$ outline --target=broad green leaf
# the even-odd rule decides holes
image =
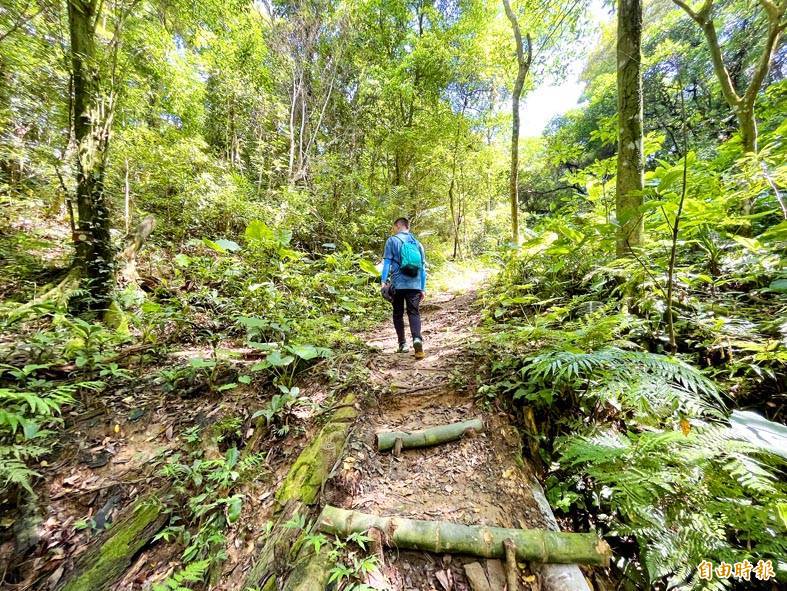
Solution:
[[[231,240],[225,239],[220,239],[215,241],[215,245],[216,244],[225,250],[231,252],[236,252],[241,250],[241,246],[236,242]]]
[[[295,359],[295,357],[291,355],[282,356],[280,350],[275,350],[269,354],[266,358],[267,363],[275,367],[279,367],[286,366],[292,363]]]
[[[777,510],[782,522],[783,526],[787,529],[787,503],[776,503]]]
[[[254,220],[246,228],[245,233],[245,237],[250,240],[265,241],[272,241],[274,237],[273,231],[263,222],[259,220]]]
[[[787,220],[785,220],[776,225],[771,227],[757,237],[767,241],[787,241]]]
[[[212,360],[201,358],[192,358],[189,363],[191,367],[197,369],[201,369],[212,368],[216,366],[216,362]]]
[[[36,422],[28,420],[23,420],[21,424],[23,429],[24,437],[27,439],[33,439],[39,433],[40,427]]]
[[[378,271],[376,266],[372,262],[362,258],[359,262],[359,266],[362,270],[368,274],[373,277],[377,277],[381,274]]]
[[[236,322],[247,328],[266,328],[270,326],[269,321],[265,319],[253,317],[246,317],[242,316],[237,318]]]
[[[288,350],[298,357],[307,361],[319,357],[326,357],[330,354],[330,350],[325,348],[317,347],[315,345],[296,345],[288,347]]]
[[[770,291],[774,291],[780,293],[787,293],[787,278],[780,278],[782,279],[777,279],[771,282],[768,288]]]
[[[230,497],[227,503],[227,519],[228,523],[232,524],[236,522],[240,517],[242,509],[243,501],[243,495],[235,495]]]
[[[753,251],[757,251],[763,248],[762,244],[756,239],[737,235],[730,236],[736,242],[741,245],[748,250]]]
[[[203,243],[210,248],[216,252],[224,254],[228,252],[224,247],[217,243],[207,238],[203,238]]]
[[[174,258],[175,263],[179,266],[184,268],[189,266],[191,262],[191,258],[185,254],[179,253]]]

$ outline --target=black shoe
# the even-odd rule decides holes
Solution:
[[[409,352],[409,348],[406,342],[402,342],[404,343],[400,343],[398,349],[397,348],[397,353],[405,353]]]

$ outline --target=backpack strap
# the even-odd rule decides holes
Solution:
[[[413,234],[409,233],[407,234],[410,238],[409,242],[415,242],[416,244],[420,244]],[[393,237],[398,239],[401,243],[404,246],[405,242],[398,234],[394,234]]]

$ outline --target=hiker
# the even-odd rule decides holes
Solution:
[[[393,322],[398,338],[398,353],[407,353],[408,349],[405,333],[403,315],[406,307],[413,344],[414,354],[418,360],[424,357],[419,306],[425,296],[426,276],[424,248],[409,231],[409,219],[402,217],[395,221],[391,230],[391,235],[386,242],[384,252],[384,259],[381,279],[383,296],[393,304]]]

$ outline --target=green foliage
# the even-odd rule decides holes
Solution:
[[[277,425],[276,431],[278,435],[286,435],[290,430],[289,422],[293,412],[298,406],[307,404],[307,400],[300,395],[300,389],[297,387],[288,387],[281,384],[277,384],[282,394],[274,394],[270,401],[266,407],[252,414],[251,419],[255,419],[260,416],[264,417],[268,426],[275,424]]]
[[[610,429],[590,436],[568,437],[561,445],[560,466],[570,472],[580,472],[590,477],[591,485],[577,477],[570,481],[577,487],[573,502],[586,504],[609,516],[612,535],[631,536],[637,540],[648,586],[666,577],[671,588],[702,588],[695,566],[703,560],[733,563],[745,560],[780,560],[787,548],[787,525],[778,515],[778,505],[784,501],[787,491],[779,475],[785,463],[751,445],[737,440],[727,427],[692,421],[690,432],[662,431],[623,434]]]
[[[748,225],[732,213],[739,200],[724,189],[729,181],[709,164],[689,155],[691,179],[687,190],[688,215],[679,241],[673,309],[680,356],[665,356],[666,268],[681,168],[662,161],[652,173],[651,199],[645,203],[652,240],[634,259],[613,260],[610,240],[615,226],[607,225],[601,200],[571,205],[542,219],[519,250],[501,253],[503,267],[493,287],[484,293],[484,345],[490,352],[486,382],[478,392],[490,399],[503,396],[515,408],[531,408],[540,432],[531,434],[549,471],[546,491],[554,507],[577,520],[578,528],[594,522],[623,556],[622,584],[632,589],[663,585],[684,589],[706,588],[695,567],[703,560],[734,562],[774,559],[783,554],[784,527],[778,509],[787,499],[783,483],[784,461],[766,448],[741,440],[739,432],[729,426],[727,407],[749,400],[767,410],[761,391],[782,392],[786,368],[782,321],[784,307],[777,294],[784,268],[782,224],[774,224],[756,236],[740,236],[734,232]]]
[[[58,315],[54,320],[54,325],[66,327],[71,336],[63,348],[63,354],[66,360],[73,360],[77,368],[84,368],[88,373],[92,373],[101,363],[106,355],[126,339],[126,337],[108,329],[102,323],[92,323],[77,317],[69,317]]]
[[[114,109],[104,176],[113,251],[123,253],[138,222],[152,215],[157,227],[119,276],[114,305],[106,318],[73,317],[65,309],[73,292],[59,284],[73,262],[77,171],[67,4],[8,1],[0,12],[0,253],[3,326],[13,333],[0,344],[7,366],[0,375],[0,481],[4,495],[33,487],[36,466],[55,445],[61,413],[102,389],[99,378],[115,384],[159,371],[153,385],[172,395],[213,395],[250,384],[265,397],[254,417],[283,439],[310,403],[298,383],[305,369],[319,367],[342,388],[358,385],[365,370],[354,363],[353,335],[388,315],[376,288],[378,254],[392,220],[406,214],[427,248],[429,265],[455,258],[447,267],[467,271],[466,255],[494,252],[502,269],[484,296],[484,344],[493,354],[481,394],[536,411],[544,460],[561,462],[551,489],[561,509],[610,516],[601,526],[615,536],[636,538],[648,579],[694,582],[688,570],[703,550],[716,558],[779,554],[769,504],[780,506],[784,492],[774,476],[780,468],[771,458],[728,437],[725,406],[755,405],[778,419],[787,371],[784,187],[787,183],[786,82],[776,67],[757,99],[760,153],[743,155],[734,115],[721,97],[702,33],[684,13],[669,3],[647,5],[643,43],[646,180],[644,218],[649,243],[631,259],[614,259],[617,111],[614,26],[589,27],[585,1],[554,10],[529,0],[513,2],[537,48],[527,85],[561,74],[567,59],[586,50],[585,29],[601,33],[587,55],[583,104],[549,124],[543,138],[522,138],[518,194],[527,231],[523,246],[493,252],[507,238],[508,98],[514,66],[511,29],[496,2],[390,2],[156,3],[144,0],[124,16],[122,42],[107,37],[125,3],[99,3],[96,74]],[[225,537],[244,507],[240,483],[258,470],[262,457],[239,450],[244,423],[235,415],[217,421],[208,434],[187,425],[181,438],[191,454],[172,456],[163,471],[186,502],[162,537],[183,543],[185,568],[157,587],[177,591],[201,583],[224,556]],[[713,15],[736,86],[746,84],[763,41],[764,12],[740,1],[716,0]],[[353,552],[338,559],[331,578],[340,585],[357,583],[369,563]],[[206,350],[180,365],[149,366],[172,347]],[[683,193],[683,162],[689,170],[675,262],[669,258],[675,219]],[[256,363],[242,366],[224,349],[244,342]],[[667,320],[678,334],[679,355],[665,357]],[[221,458],[195,451],[203,436],[221,445]],[[121,348],[128,342],[144,351],[129,361]],[[678,506],[681,497],[709,514]],[[458,290],[456,273],[441,286]],[[574,434],[553,450],[556,435]]]
[[[178,494],[188,497],[185,512],[179,510],[173,513],[169,526],[157,534],[155,539],[170,541],[177,539],[184,545],[182,560],[187,565],[204,561],[211,565],[217,564],[226,559],[225,544],[225,531],[239,520],[243,507],[244,494],[237,492],[244,482],[258,473],[264,460],[263,454],[241,454],[236,447],[230,447],[222,457],[214,459],[203,459],[201,450],[195,450],[185,462],[179,453],[174,454],[162,468],[161,474],[172,482]]]
[[[43,378],[37,377],[37,373],[47,369],[48,365],[36,364],[18,368],[8,365],[0,366],[0,378],[11,378],[15,384],[10,387],[0,387],[0,496],[8,495],[17,487],[22,487],[33,496],[32,481],[40,475],[29,466],[50,452],[56,427],[62,424],[61,413],[64,406],[72,405],[79,392],[101,390],[105,385],[100,381],[87,381],[68,383],[53,383]]]
[[[360,582],[371,572],[378,568],[379,562],[377,556],[367,554],[367,545],[370,539],[365,533],[352,533],[344,540],[337,538],[327,538],[321,534],[307,536],[306,543],[313,546],[316,551],[328,544],[327,557],[333,565],[329,571],[328,584],[345,585],[348,590],[359,591],[365,591],[372,588]]]
[[[181,570],[168,577],[161,583],[153,584],[153,591],[191,591],[187,584],[192,583],[201,583],[203,580],[211,564],[210,560],[200,560],[189,563]]]

